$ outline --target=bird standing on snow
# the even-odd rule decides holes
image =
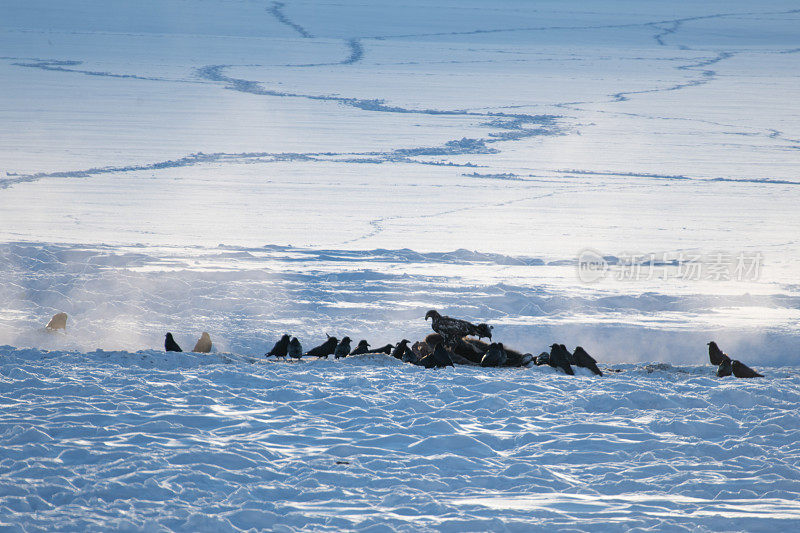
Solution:
[[[551,349],[550,356],[548,364],[552,367],[556,368],[560,368],[568,375],[574,375],[574,372],[569,363],[570,353],[558,344],[552,344]]]
[[[302,346],[299,340],[295,337],[296,338],[292,338],[288,345],[287,352],[288,357],[299,360],[303,355],[303,351]]]
[[[715,366],[719,366],[726,361],[730,364],[730,359],[728,355],[722,352],[714,341],[708,342],[708,347],[710,363]]]
[[[362,339],[349,355],[358,355],[370,352],[369,348],[370,346],[367,341]]]
[[[290,341],[290,336],[285,334],[281,338],[273,347],[270,351],[265,354],[265,357],[274,356],[277,358],[280,357],[286,357],[288,348]]]
[[[392,352],[391,356],[397,359],[402,359],[408,346],[406,345],[411,341],[404,339],[397,343]]]
[[[454,367],[453,362],[449,354],[449,351],[445,348],[444,343],[441,343],[436,345],[433,352],[433,357],[436,363],[436,368],[444,368],[448,366]]]
[[[733,375],[738,378],[750,378],[765,377],[737,360],[732,360],[731,367]]]
[[[59,330],[66,330],[67,314],[63,312],[54,314],[46,326],[46,330],[53,332]]]
[[[197,342],[192,351],[198,353],[210,353],[212,346],[212,342],[208,333],[203,331],[200,338]]]
[[[328,339],[322,344],[308,351],[305,355],[314,356],[321,358],[323,357],[327,359],[329,355],[334,354],[336,348],[338,344],[338,341],[336,337],[328,336]]]
[[[722,352],[714,341],[708,342],[709,350],[709,358],[712,365],[718,366],[717,377],[724,377],[732,375],[738,378],[748,378],[765,377],[738,360],[733,360],[726,354]]]
[[[507,360],[507,354],[506,354],[502,343],[492,343],[482,358],[480,364],[483,367],[499,367],[504,365]]]
[[[432,319],[431,328],[443,337],[446,344],[451,345],[464,336],[471,335],[487,336],[491,337],[490,327],[484,324],[477,326],[465,320],[457,319],[442,315],[435,310],[429,310],[425,316],[425,320]]]
[[[730,358],[725,358],[719,365],[717,371],[717,377],[726,377],[732,375],[732,362]]]
[[[433,352],[419,359],[415,364],[418,366],[422,366],[427,369],[436,368],[438,365],[435,357]]]
[[[343,358],[348,356],[350,351],[350,344],[351,340],[348,336],[344,336],[336,347],[334,351],[334,355],[335,359]]]
[[[388,344],[384,346],[377,349],[371,350],[366,353],[385,353],[386,355],[390,355],[393,351],[395,347],[391,344]]]
[[[574,351],[573,358],[577,366],[589,369],[596,375],[603,376],[603,374],[598,367],[595,359],[586,352],[581,346],[577,346]]]
[[[165,336],[165,351],[170,352],[182,352],[182,350],[175,340],[169,331]]]
[[[491,340],[492,338],[492,331],[493,327],[483,323],[476,325],[470,332],[470,335],[476,336],[479,339],[485,337]]]

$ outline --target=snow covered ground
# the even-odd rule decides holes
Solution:
[[[800,381],[795,368],[768,368],[764,380],[717,379],[710,367],[677,367],[649,372],[644,365],[620,365],[624,372],[597,378],[581,375],[570,379],[548,367],[528,369],[479,369],[466,367],[432,372],[381,355],[295,364],[255,361],[232,355],[166,354],[162,352],[52,352],[4,347],[0,364],[0,393],[3,449],[0,476],[2,520],[34,530],[147,530],[220,531],[260,529],[360,530],[525,531],[560,528],[613,531],[634,529],[790,531],[800,523],[798,460],[800,453]]]
[[[0,7],[0,346],[3,408],[0,415],[0,522],[29,529],[221,529],[282,526],[315,529],[510,529],[670,527],[779,530],[798,526],[797,367],[800,342],[800,166],[800,10],[793,0],[660,2],[646,1],[353,1],[160,0],[5,0]],[[536,354],[555,341],[584,346],[602,362],[627,371],[604,378],[567,378],[542,369],[427,372],[368,358],[340,363],[263,364],[255,358],[287,331],[311,347],[327,333],[369,339],[374,346],[426,334],[425,312],[430,309],[495,325],[496,339]],[[704,346],[709,339],[768,376],[756,383],[714,378]],[[186,349],[204,330],[212,333],[216,355],[168,357],[158,351],[168,330]],[[59,310],[69,313],[68,335],[45,334],[41,327]],[[599,280],[582,268],[585,256],[602,260]],[[648,374],[645,365],[655,360],[676,366]]]

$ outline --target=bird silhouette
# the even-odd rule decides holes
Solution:
[[[359,342],[357,346],[353,349],[349,355],[358,355],[370,352],[369,348],[370,346],[367,341],[362,339]]]
[[[573,354],[573,359],[577,366],[589,369],[596,375],[602,376],[603,374],[598,367],[595,359],[584,350],[581,346],[577,346]]]
[[[731,364],[732,370],[733,375],[738,378],[750,378],[765,377],[738,360],[733,360]]]
[[[277,341],[271,350],[265,354],[265,357],[275,356],[276,358],[281,357],[286,357],[291,337],[285,333],[281,338],[281,339]]]
[[[322,344],[308,351],[305,355],[314,356],[321,358],[323,357],[327,359],[329,355],[334,354],[336,348],[338,344],[338,341],[336,337],[328,336],[327,340]]]
[[[451,358],[449,354],[449,350],[446,349],[444,343],[440,343],[434,348],[433,355],[437,368],[443,368],[449,366],[454,366]]]
[[[450,345],[465,336],[470,335],[479,335],[491,337],[490,327],[484,324],[477,326],[465,320],[457,319],[442,315],[435,310],[429,310],[425,316],[426,322],[430,317],[432,321],[431,326],[434,331],[442,336],[446,344]]]
[[[717,371],[717,377],[723,377],[730,376],[732,373],[732,362],[729,358],[725,358],[719,365]]]
[[[551,350],[548,364],[552,367],[556,368],[560,368],[568,375],[574,375],[574,372],[569,363],[569,352],[559,344],[551,344]]]
[[[389,355],[394,351],[395,347],[395,346],[391,344],[387,344],[382,347],[372,350],[371,350],[367,353],[384,353],[388,355]]]
[[[550,354],[547,352],[541,352],[539,355],[534,358],[533,362],[538,366],[549,365],[550,359]]]
[[[534,357],[530,354],[524,354],[518,351],[503,345],[503,351],[505,352],[507,359],[503,366],[509,366],[518,367],[523,366],[530,362]],[[484,355],[490,347],[490,343],[477,339],[464,338],[454,349],[455,352],[464,355],[468,358],[473,359],[468,355],[464,354],[459,351],[460,344],[471,345],[480,354],[477,361],[479,364]]]
[[[169,331],[165,336],[165,351],[170,352],[182,352],[182,350],[175,340]]]
[[[507,354],[506,354],[502,343],[492,343],[483,357],[480,363],[482,367],[496,367],[503,366],[507,360]]]
[[[729,363],[730,361],[729,356],[721,351],[718,346],[714,341],[708,343],[708,348],[710,363],[715,366],[718,366],[727,360]]]
[[[288,357],[295,359],[299,361],[303,355],[303,351],[302,346],[299,340],[295,337],[290,340],[287,350]]]
[[[406,363],[416,364],[418,362],[418,358],[412,349],[406,346],[405,350],[402,356],[401,355],[401,360]]]
[[[417,365],[429,369],[437,367],[437,362],[435,358],[433,353],[432,353],[418,360]]]
[[[408,346],[407,346],[410,341],[406,339],[403,339],[396,345],[391,353],[391,356],[397,359],[402,359]]]
[[[341,340],[334,350],[334,355],[335,359],[343,358],[348,356],[350,352],[350,345],[351,339],[345,335]]]
[[[471,329],[469,334],[478,337],[478,339],[485,337],[491,340],[492,338],[492,332],[493,326],[490,326],[485,323],[481,323]]]

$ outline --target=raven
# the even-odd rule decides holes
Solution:
[[[290,341],[290,336],[285,334],[281,338],[273,347],[270,351],[265,354],[265,357],[273,356],[278,357],[286,357],[288,348]]]
[[[169,331],[165,336],[165,351],[170,352],[182,352],[182,350],[175,340]]]

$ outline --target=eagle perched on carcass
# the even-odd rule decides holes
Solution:
[[[435,310],[430,310],[425,314],[425,319],[432,318],[432,329],[443,337],[446,344],[451,345],[463,337],[470,335],[476,336],[479,338],[486,337],[490,339],[492,335],[491,331],[492,327],[484,323],[476,325],[464,320],[452,318],[448,316],[443,316]]]

